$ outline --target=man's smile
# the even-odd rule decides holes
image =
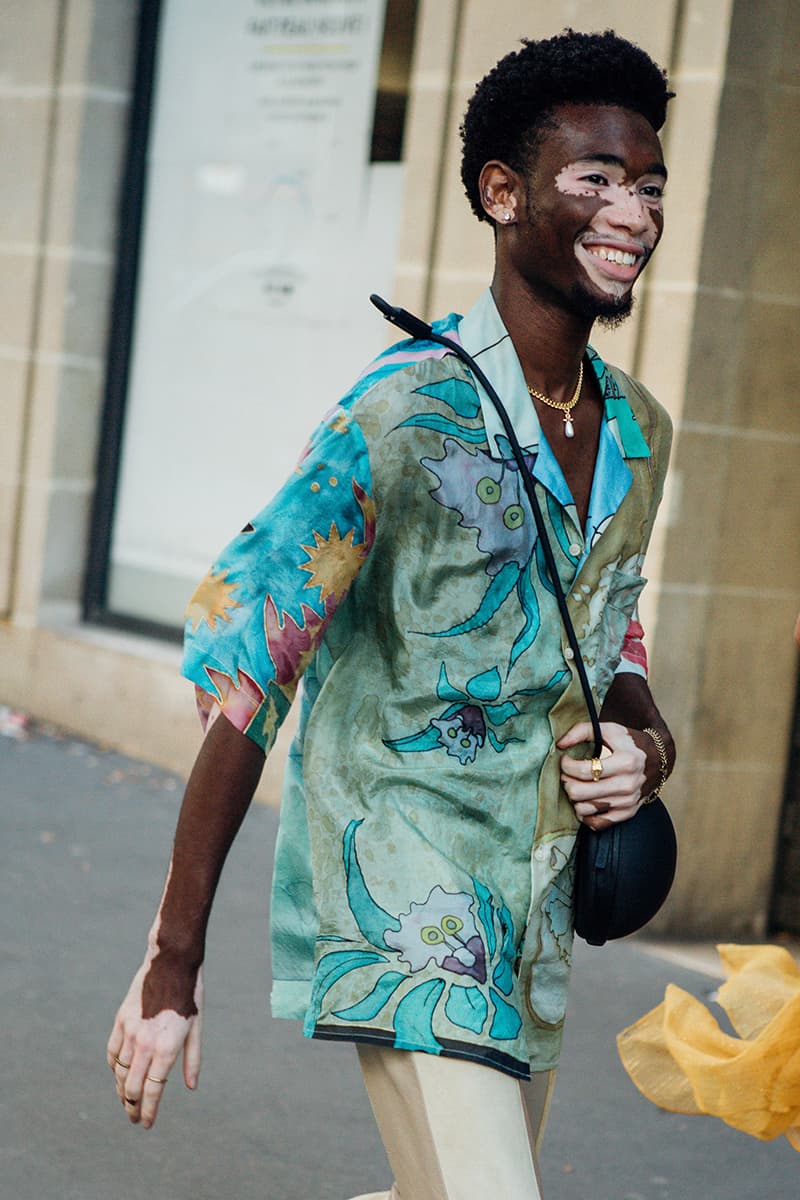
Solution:
[[[648,250],[642,244],[626,239],[602,238],[595,236],[590,238],[584,237],[576,241],[575,250],[576,256],[596,285],[607,288],[611,284],[633,284],[641,271],[648,257]]]
[[[620,265],[634,265],[637,261],[637,255],[612,248],[607,249],[601,246],[598,249],[590,248],[589,252],[596,255],[604,261],[615,262]]]

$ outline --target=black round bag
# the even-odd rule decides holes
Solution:
[[[597,832],[582,824],[579,830],[576,849],[575,932],[591,945],[602,946],[605,942],[633,933],[649,922],[666,900],[675,875],[677,852],[677,841],[672,821],[663,802],[658,798],[650,804],[642,805],[635,817]]]

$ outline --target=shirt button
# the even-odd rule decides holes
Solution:
[[[564,651],[564,658],[570,662],[574,657],[574,653],[571,647],[568,646]]]
[[[582,547],[576,543],[572,543],[569,547],[569,552],[572,557],[577,557],[581,552]]]
[[[547,850],[543,847],[539,847],[534,851],[534,856],[538,861],[542,861],[546,856]]]

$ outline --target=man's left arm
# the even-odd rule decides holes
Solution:
[[[576,759],[565,753],[561,761],[562,783],[579,819],[592,828],[598,829],[634,816],[641,805],[663,781],[665,762],[667,775],[671,774],[675,760],[675,745],[671,734],[656,705],[646,679],[639,673],[623,671],[615,675],[599,714],[604,745],[600,779],[593,779],[591,759]],[[590,722],[582,722],[572,727],[558,742],[558,749],[567,750],[582,743],[593,742]],[[647,729],[656,731],[653,736]]]

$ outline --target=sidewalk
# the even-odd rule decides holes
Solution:
[[[350,1046],[304,1041],[296,1024],[270,1020],[266,913],[276,813],[255,805],[226,867],[209,935],[204,1065],[198,1093],[188,1094],[174,1069],[157,1125],[148,1133],[128,1126],[113,1091],[103,1051],[113,1015],[138,961],[161,889],[182,781],[156,768],[34,725],[26,739],[0,735],[0,927],[2,1030],[0,1057],[0,1196],[5,1200],[109,1200],[113,1197],[151,1196],[159,1200],[339,1200],[389,1185],[389,1174]],[[716,987],[710,949],[660,946],[635,940],[594,950],[578,945],[564,1055],[542,1162],[546,1200],[794,1200],[800,1193],[800,1156],[783,1140],[763,1145],[713,1120],[663,1114],[640,1098],[615,1056],[614,1034],[660,1001],[670,980],[705,999]]]

